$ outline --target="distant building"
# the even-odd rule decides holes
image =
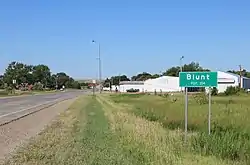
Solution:
[[[144,88],[146,92],[177,92],[181,91],[181,88],[179,86],[179,77],[165,76],[161,76],[161,77],[153,79],[149,79],[144,82]]]
[[[121,92],[127,92],[127,90],[132,89],[138,89],[140,93],[141,92],[149,92],[151,93],[156,91],[157,92],[178,92],[182,89],[179,86],[179,78],[177,77],[167,76],[163,76],[158,78],[153,79],[149,79],[145,81],[122,81],[120,82],[120,86],[118,86],[118,90]],[[112,86],[112,90],[115,90],[115,86]]]
[[[122,81],[121,80],[120,85],[117,86],[113,85],[112,86],[112,91],[116,91],[115,90],[117,87],[118,91],[123,92],[127,92],[127,90],[132,89],[138,89],[140,93],[141,92],[144,92],[144,81]]]
[[[153,79],[149,79],[145,81],[121,81],[119,86],[112,86],[112,91],[115,91],[116,87],[121,92],[127,92],[127,90],[132,89],[138,89],[140,93],[141,92],[179,92],[182,90],[179,86],[179,77],[165,76],[161,76],[161,77]],[[250,78],[244,77],[241,78],[241,80],[239,75],[231,73],[221,71],[217,71],[218,75],[218,86],[217,88],[219,93],[225,92],[226,88],[230,86],[236,87],[239,86],[239,82],[242,81],[241,86],[244,89],[250,89]],[[194,92],[195,92],[199,90],[199,88],[189,88],[189,90],[187,91]]]
[[[236,74],[230,73],[229,72],[217,71],[218,75],[218,86],[217,88],[219,93],[225,92],[227,88],[227,87],[231,86],[235,87],[239,86],[241,80],[242,84],[241,82],[241,88],[246,89],[250,89],[250,79],[246,77],[242,77],[240,81],[240,76]]]

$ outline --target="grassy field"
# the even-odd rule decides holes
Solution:
[[[208,126],[207,122],[208,112],[208,101],[206,97],[201,95],[195,95],[189,97],[188,127],[190,133],[188,153],[189,152],[200,154],[206,156],[210,155],[225,160],[229,160],[249,164],[250,162],[250,126],[247,124],[250,120],[248,117],[250,105],[249,101],[250,97],[246,95],[242,96],[220,97],[213,97],[212,112],[212,134],[208,137]],[[118,104],[125,104],[132,105],[131,113],[144,118],[150,121],[155,121],[161,123],[164,128],[172,130],[176,130],[180,129],[183,130],[184,124],[184,97],[164,95],[160,96],[138,95],[119,95],[111,97],[113,101]]]
[[[42,91],[24,91],[16,90],[15,93],[11,93],[7,91],[3,90],[0,90],[0,97],[16,96],[26,95],[41,94],[52,93],[56,92],[56,90]]]
[[[93,96],[85,96],[81,97],[64,113],[60,115],[56,121],[42,132],[38,137],[33,139],[28,145],[19,149],[5,164],[29,164],[78,165],[102,165],[111,165],[116,164],[123,165],[164,165],[168,164],[187,165],[198,165],[203,164],[207,165],[246,164],[250,164],[250,143],[249,139],[250,135],[250,126],[248,126],[248,108],[250,104],[248,96],[220,97],[213,97],[212,112],[212,133],[209,137],[207,134],[207,115],[208,107],[206,98],[203,96],[198,96],[194,95],[189,97],[189,134],[187,143],[183,142],[184,97],[180,95],[173,96],[165,95],[160,96],[137,94],[132,95],[118,94],[111,95],[107,94]]]

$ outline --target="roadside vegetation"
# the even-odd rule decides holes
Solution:
[[[207,115],[208,107],[205,95],[189,95],[189,119],[188,123],[189,131],[187,144],[183,142],[184,112],[184,104],[183,95],[178,94],[174,95],[162,94],[158,95],[140,94],[103,94],[94,96],[84,96],[80,98],[64,113],[41,133],[28,144],[18,149],[5,164],[46,164],[89,165],[93,164],[156,165],[174,164],[185,165],[198,165],[203,164],[207,165],[220,164],[249,164],[250,142],[249,144],[250,128],[247,124],[250,119],[248,120],[249,96],[214,96],[212,104],[212,134],[208,137],[207,130]]]
[[[169,76],[178,77],[181,69],[180,66],[173,66],[169,68],[168,68],[159,74],[160,73],[149,73],[145,71],[133,76],[130,78],[125,75],[117,75],[106,79],[103,83],[104,87],[110,87],[110,85],[119,85],[119,82],[122,81],[144,81],[150,79],[154,79],[163,76]],[[210,70],[199,65],[199,63],[195,62],[190,62],[192,63],[184,64],[181,71],[188,72],[197,72],[210,71]],[[250,78],[250,72],[244,69],[243,68],[242,72],[235,70],[228,70],[227,72],[239,75],[241,74],[242,76]],[[197,92],[200,91],[199,87],[198,89],[197,87]]]
[[[12,61],[5,70],[4,74],[0,76],[0,96],[4,96],[8,95],[12,96],[15,95],[19,95],[45,92],[52,91],[58,89],[65,88],[78,89],[87,88],[89,84],[84,82],[79,82],[75,80],[64,72],[60,72],[58,73],[52,74],[49,67],[48,66],[43,64],[35,65],[30,65],[14,61]]]
[[[250,121],[249,116],[250,112],[249,111],[250,105],[249,101],[250,97],[246,94],[229,96],[225,97],[219,96],[213,97],[212,106],[212,132],[210,136],[208,134],[207,118],[208,114],[208,104],[207,95],[199,94],[189,96],[189,100],[188,127],[190,136],[188,142],[188,147],[185,148],[185,151],[195,154],[200,154],[204,156],[215,156],[219,159],[232,161],[236,163],[249,164],[250,162],[250,127],[247,123]],[[135,115],[146,119],[150,121],[161,123],[164,128],[175,131],[178,130],[183,130],[184,126],[184,97],[177,95],[171,96],[167,94],[161,95],[115,95],[111,96],[112,100],[117,104],[132,105],[130,112]]]
[[[4,97],[15,96],[30,95],[39,94],[45,94],[57,92],[56,90],[45,90],[41,91],[37,90],[25,91],[18,90],[12,91],[11,92],[6,90],[0,90],[0,97]]]

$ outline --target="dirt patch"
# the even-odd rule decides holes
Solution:
[[[68,100],[59,103],[43,110],[31,115],[11,123],[4,126],[0,127],[0,149],[1,147],[0,154],[0,164],[2,164],[5,159],[9,156],[9,153],[12,153],[16,148],[17,147],[25,143],[29,139],[34,136],[35,136],[40,132],[59,114],[67,109],[76,99],[76,98]]]

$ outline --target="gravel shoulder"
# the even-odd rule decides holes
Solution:
[[[29,140],[30,138],[35,136],[40,132],[49,124],[55,119],[57,115],[64,111],[68,109],[69,107],[77,98],[67,100],[59,103],[43,110],[16,121],[6,125],[0,127],[0,149],[1,147],[0,154],[0,164],[2,164],[6,158],[10,155],[10,153],[14,152],[17,147],[23,144]]]

